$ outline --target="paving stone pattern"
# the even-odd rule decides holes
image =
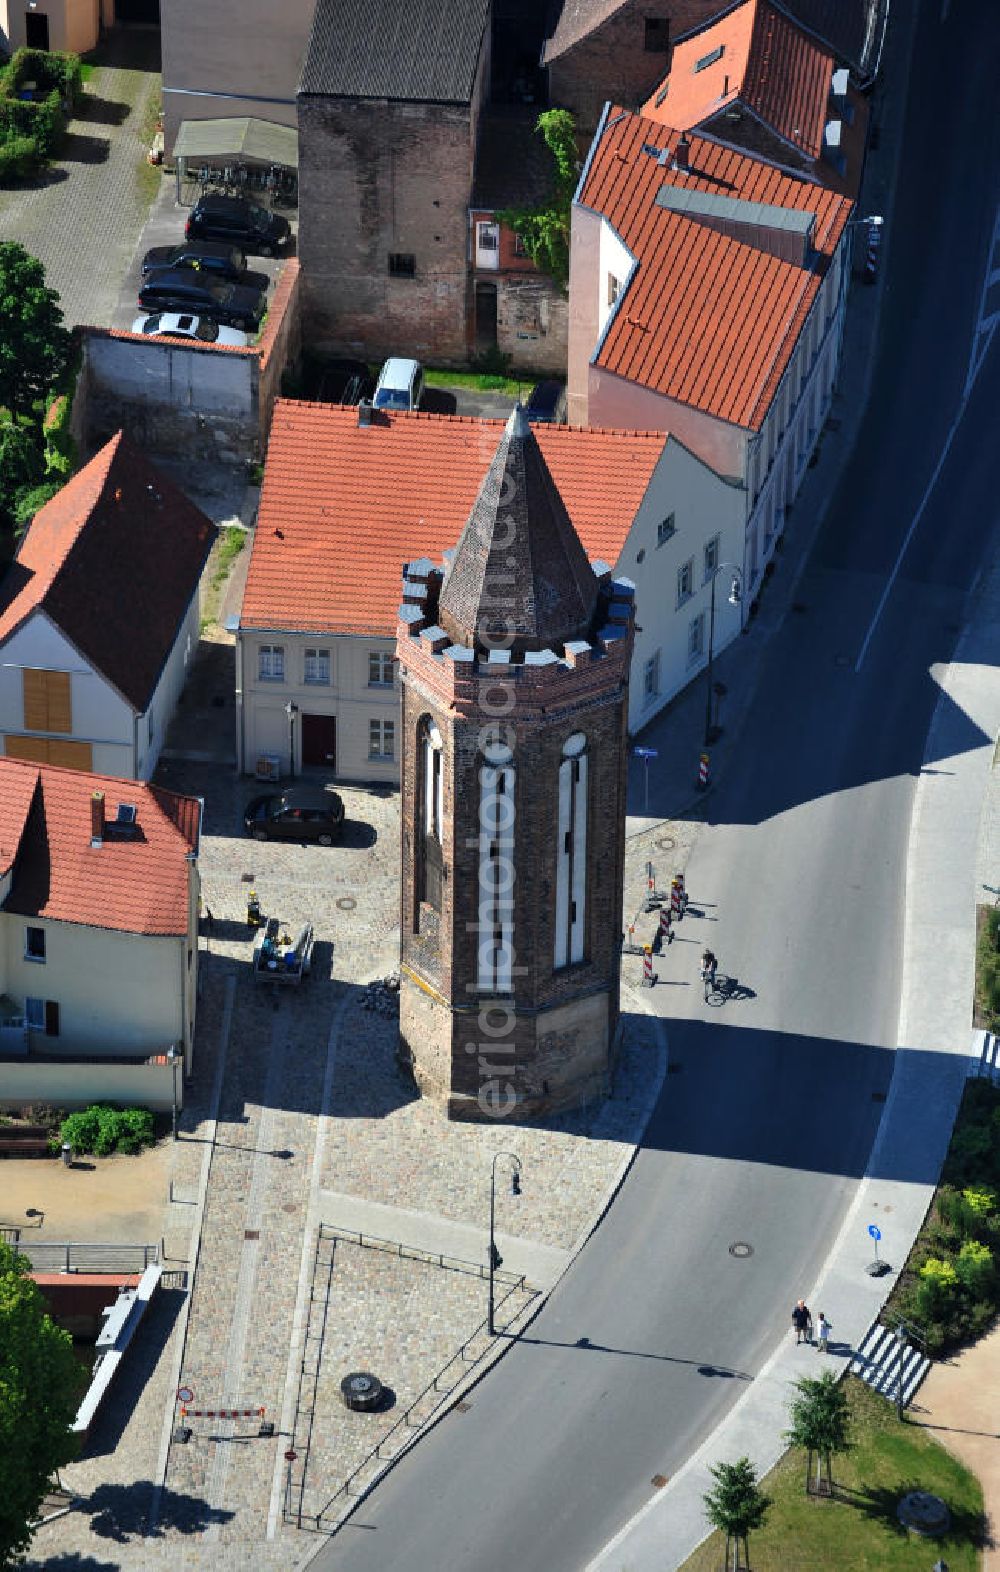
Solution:
[[[271,1489],[284,1483],[282,1409],[287,1395],[294,1411],[295,1465],[291,1505],[319,1515],[367,1454],[436,1375],[446,1389],[454,1382],[456,1353],[468,1339],[468,1367],[491,1352],[482,1329],[487,1291],[477,1269],[463,1272],[343,1242],[318,1244],[308,1205],[313,1184],[466,1222],[486,1224],[491,1153],[514,1148],[525,1166],[525,1192],[516,1215],[498,1215],[499,1229],[569,1249],[590,1225],[641,1128],[643,1102],[660,1070],[654,1027],[638,1006],[629,1008],[626,1044],[611,1101],[540,1127],[451,1125],[419,1098],[395,1062],[395,1020],[361,1008],[364,982],[393,969],[398,953],[398,796],[342,787],[348,822],[344,846],[325,848],[251,842],[242,832],[242,807],[261,788],[224,767],[172,758],[160,770],[161,783],[206,797],[206,828],[200,860],[204,901],[212,912],[211,934],[204,937],[194,1077],[186,1092],[163,1228],[169,1266],[197,1265],[190,1297],[167,1295],[138,1360],[129,1366],[85,1458],[65,1471],[65,1482],[81,1499],[77,1509],[38,1530],[31,1567],[64,1552],[118,1567],[294,1567],[315,1548],[316,1536],[279,1521],[276,1540],[266,1540]],[[313,976],[296,989],[252,982],[246,913],[249,876],[266,912],[277,914],[291,930],[310,919],[317,936]],[[222,1421],[191,1417],[191,1443],[169,1445],[165,1481],[159,1477],[178,1375],[195,1393],[193,1407],[264,1407],[280,1433],[260,1440],[255,1420]],[[340,1400],[339,1380],[355,1368],[371,1368],[393,1389],[395,1405],[377,1415],[350,1415]],[[630,843],[628,902],[641,899],[645,846]],[[303,1270],[313,1295],[303,1325],[296,1330],[296,1297]],[[321,1105],[328,1050],[335,1055],[330,1109],[324,1116]],[[524,1312],[533,1296],[514,1295],[499,1318]],[[225,1055],[217,1123],[210,1116],[221,1055]],[[437,1395],[417,1407],[415,1421],[427,1418]],[[675,827],[680,858],[690,829]],[[207,1169],[203,1216],[196,1202]]]
[[[151,202],[139,178],[146,154],[138,135],[152,101],[160,102],[159,36],[156,30],[118,28],[110,33],[99,57],[102,61],[86,84],[79,116],[70,122],[62,155],[44,175],[28,185],[0,190],[0,239],[18,241],[45,266],[47,283],[59,293],[66,325],[108,326]]]

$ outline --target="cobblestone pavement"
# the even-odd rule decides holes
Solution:
[[[570,1250],[587,1233],[627,1163],[664,1065],[653,1023],[626,990],[626,1041],[610,1101],[540,1126],[494,1128],[450,1123],[420,1098],[395,1063],[395,1019],[363,1009],[363,983],[394,968],[397,956],[398,795],[342,786],[348,822],[342,847],[324,848],[251,842],[242,834],[242,806],[260,788],[223,766],[170,759],[161,768],[162,783],[206,796],[206,828],[200,860],[204,901],[212,912],[211,935],[204,937],[196,1061],[173,1154],[173,1201],[163,1205],[167,1267],[193,1274],[192,1292],[165,1295],[141,1357],[128,1371],[84,1458],[64,1471],[64,1483],[81,1498],[77,1509],[38,1530],[31,1567],[74,1553],[114,1567],[292,1567],[315,1550],[316,1535],[286,1524],[284,1508],[330,1525],[342,1511],[341,1485],[385,1436],[390,1458],[414,1428],[388,1433],[435,1377],[446,1395],[462,1365],[475,1373],[498,1348],[483,1332],[485,1289],[478,1261],[459,1271],[341,1241],[317,1240],[316,1200],[323,1187],[480,1226],[488,1215],[490,1155],[514,1145],[525,1167],[525,1193],[517,1217],[497,1217],[500,1230]],[[313,975],[302,987],[279,990],[252,982],[245,902],[249,888],[292,929],[310,919],[317,937]],[[194,1436],[186,1446],[173,1441],[174,1393],[180,1379],[196,1393],[191,1408],[264,1408],[278,1434],[259,1439],[256,1421],[189,1417]],[[340,1402],[340,1379],[357,1368],[372,1368],[393,1391],[392,1404],[377,1415],[349,1414]],[[647,846],[639,836],[628,847],[626,910],[635,910],[644,895]],[[681,867],[696,828],[670,824],[672,868]],[[527,1314],[537,1296],[518,1289],[497,1318]],[[411,1415],[418,1427],[442,1396],[431,1392]],[[290,1481],[283,1455],[291,1440],[297,1454]],[[363,1470],[356,1484],[366,1484],[382,1461]]]
[[[36,183],[0,191],[0,239],[20,241],[45,267],[48,284],[59,293],[66,325],[108,326],[150,204],[150,193],[142,178],[145,150],[139,134],[150,106],[160,93],[159,33],[154,29],[117,28],[111,32],[99,55],[101,62],[87,83],[79,116],[70,122],[62,156]]]

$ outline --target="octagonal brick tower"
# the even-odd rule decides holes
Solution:
[[[423,1094],[443,1103],[452,1118],[533,1117],[603,1095],[618,1043],[620,946],[626,788],[628,682],[634,632],[634,586],[599,562],[590,564],[521,407],[513,412],[456,548],[441,567],[425,559],[406,566],[397,631],[401,692],[402,866],[400,1048]]]

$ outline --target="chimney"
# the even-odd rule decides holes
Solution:
[[[95,790],[91,797],[91,846],[97,848],[103,845],[105,822],[104,810],[105,800],[103,791]]]
[[[674,162],[674,169],[678,171],[687,172],[690,166],[689,161],[690,143],[685,132],[682,132],[675,149]]]
[[[372,419],[373,407],[370,401],[365,399],[360,399],[358,406],[358,416],[357,423],[359,427],[366,428],[372,426]]]

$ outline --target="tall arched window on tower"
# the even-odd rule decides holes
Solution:
[[[422,834],[421,841],[419,899],[437,910],[441,911],[443,852],[443,743],[440,730],[428,716],[421,727],[422,763]]]
[[[558,824],[554,969],[585,960],[586,879],[587,865],[587,738],[581,733],[575,733],[568,738],[563,747],[558,786]]]
[[[514,795],[515,773],[511,748],[498,742],[485,746],[480,772],[479,935],[477,976],[479,989],[488,992],[509,992],[512,985],[514,885]]]

